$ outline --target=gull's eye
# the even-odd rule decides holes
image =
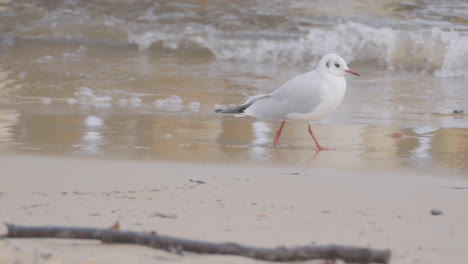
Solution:
[[[340,65],[337,63],[334,64],[336,68],[340,68]]]

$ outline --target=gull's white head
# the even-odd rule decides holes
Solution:
[[[350,69],[349,68],[346,63],[342,57],[338,55],[333,53],[328,53],[330,54],[325,55],[320,61],[316,69],[320,72],[325,72],[333,75],[338,77],[342,77],[347,73],[353,74],[358,76],[360,75],[356,72]]]

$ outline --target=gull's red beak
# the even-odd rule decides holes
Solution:
[[[350,69],[349,70],[345,70],[345,72],[358,76],[360,76],[358,73]]]

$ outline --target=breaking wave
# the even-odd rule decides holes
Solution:
[[[362,19],[357,18],[341,19],[342,15],[331,16],[325,9],[312,16],[302,13],[291,7],[266,7],[261,2],[253,1],[245,6],[238,3],[219,3],[211,5],[198,5],[183,1],[155,2],[122,0],[122,6],[84,0],[70,0],[48,6],[41,1],[9,1],[4,10],[0,10],[0,46],[13,47],[17,39],[35,39],[99,45],[134,45],[143,50],[209,55],[221,60],[279,64],[314,64],[324,53],[335,52],[341,55],[348,61],[356,61],[380,66],[390,70],[417,71],[441,77],[459,77],[468,76],[468,60],[462,59],[468,56],[468,43],[467,26],[462,23],[444,20],[442,14],[447,7],[434,6],[442,13],[440,18],[426,17],[426,10],[431,10],[432,5],[424,3],[409,7],[394,3],[399,7],[383,17],[371,14]],[[409,19],[395,16],[392,12],[401,12],[410,9]],[[317,10],[317,5],[300,1],[296,5]],[[462,1],[449,10],[457,10],[466,6]]]
[[[310,63],[314,62],[325,53],[335,52],[343,56],[346,60],[376,63],[390,70],[416,71],[434,74],[439,77],[455,77],[468,76],[468,60],[460,59],[468,56],[468,36],[461,35],[458,31],[445,31],[435,27],[429,30],[420,32],[397,30],[388,27],[378,28],[355,22],[348,22],[333,27],[311,28],[307,35],[299,36],[252,32],[239,32],[228,34],[224,32],[220,32],[210,26],[202,29],[189,28],[180,34],[171,34],[160,32],[148,32],[138,35],[129,34],[129,42],[137,45],[142,50],[148,49],[152,44],[159,44],[164,48],[173,50],[190,49],[206,49],[218,59],[265,63],[284,64]]]

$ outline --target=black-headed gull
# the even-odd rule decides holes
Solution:
[[[348,73],[360,76],[354,71],[350,70],[343,58],[336,54],[331,53],[324,56],[320,61],[315,70],[297,76],[287,81],[280,87],[271,94],[264,94],[253,96],[248,99],[241,105],[236,107],[225,109],[217,109],[216,112],[242,114],[262,118],[269,118],[282,120],[281,126],[277,132],[274,141],[274,146],[277,146],[281,133],[286,121],[300,120],[308,122],[317,121],[321,119],[338,108],[342,101],[346,91],[346,82],[344,75]],[[319,150],[327,150],[320,145],[313,133],[309,122],[308,130]]]

